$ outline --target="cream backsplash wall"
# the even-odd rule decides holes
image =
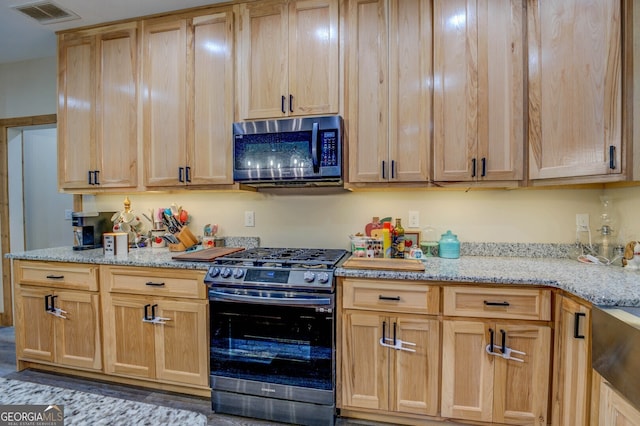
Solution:
[[[640,211],[640,187],[604,191],[596,189],[495,190],[447,191],[349,192],[331,195],[277,195],[261,193],[232,193],[204,192],[128,194],[133,209],[140,214],[152,208],[166,207],[174,202],[188,210],[192,216],[190,227],[199,236],[206,223],[218,223],[223,236],[259,236],[262,246],[334,247],[349,248],[348,235],[363,230],[365,225],[374,216],[400,217],[407,229],[408,210],[419,211],[421,229],[430,224],[442,232],[450,228],[462,241],[481,242],[569,243],[575,240],[575,213],[589,213],[591,229],[595,241],[601,205],[599,197],[605,193],[612,197],[614,209],[619,212],[619,222],[628,238],[640,238],[640,221],[634,211]],[[102,211],[122,210],[124,195],[99,195],[85,197],[85,206]],[[255,227],[244,227],[244,214],[246,210],[255,211]]]

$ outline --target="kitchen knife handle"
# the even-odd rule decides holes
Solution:
[[[179,167],[178,170],[178,178],[179,182],[183,183],[184,181],[184,169],[183,167]]]
[[[283,94],[281,97],[281,111],[284,115],[286,113],[285,106],[285,97]]]
[[[185,167],[185,172],[186,182],[191,182],[191,176],[190,167],[188,166]]]
[[[481,169],[482,167],[481,176],[481,177],[485,177],[486,175],[486,157],[483,157],[481,160],[481,165],[482,163]]]
[[[157,282],[148,281],[150,282],[146,282],[145,285],[150,286],[160,287],[165,286],[165,283],[163,282],[155,283]]]
[[[582,317],[586,317],[586,313],[580,312],[576,312],[574,315],[574,338],[579,339],[585,339],[585,335],[584,334],[580,335],[580,318]]]
[[[510,306],[510,303],[505,301],[503,302],[498,302],[486,301],[485,299],[484,304],[486,306],[497,306],[506,307]]]
[[[472,161],[472,173],[471,177],[476,177],[476,158],[473,158]]]
[[[291,93],[289,96],[289,110],[292,114],[293,112],[293,96]]]
[[[615,166],[615,146],[613,145],[612,144],[609,148],[609,168],[613,170],[613,169],[617,168]]]

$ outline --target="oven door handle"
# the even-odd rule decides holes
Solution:
[[[216,300],[235,302],[242,302],[257,303],[269,305],[302,305],[311,306],[320,305],[325,306],[331,304],[331,299],[327,297],[297,297],[277,298],[258,296],[233,294],[218,290],[209,290],[210,300],[212,296]]]

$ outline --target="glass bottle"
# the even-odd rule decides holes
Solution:
[[[396,217],[396,223],[394,231],[394,240],[393,244],[394,250],[393,249],[394,257],[399,258],[404,258],[405,240],[405,233],[404,229],[401,224],[401,219]]]

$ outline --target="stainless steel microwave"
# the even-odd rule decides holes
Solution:
[[[233,124],[234,181],[255,186],[328,186],[341,185],[343,181],[343,153],[342,149],[343,131],[343,119],[338,115],[287,119],[239,122]]]

